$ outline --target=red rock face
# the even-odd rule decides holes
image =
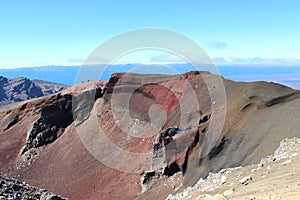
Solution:
[[[300,104],[298,92],[280,85],[264,83],[237,83],[225,80],[226,100],[222,99],[221,77],[202,72],[191,72],[178,76],[125,74],[119,73],[113,75],[108,83],[98,81],[80,84],[54,95],[25,102],[0,112],[0,171],[2,175],[11,176],[72,199],[164,199],[169,193],[176,192],[169,183],[175,173],[181,171],[184,176],[184,187],[194,183],[201,177],[205,177],[209,171],[217,171],[222,168],[254,163],[277,148],[279,141],[286,137],[299,136],[299,112]],[[22,151],[26,142],[32,143],[29,156]],[[73,118],[67,123],[60,123],[66,118],[71,111]],[[35,123],[38,128],[32,132]],[[72,110],[68,105],[72,100]],[[30,134],[35,137],[30,141]],[[142,188],[147,189],[142,194]],[[282,123],[278,123],[279,116]],[[166,174],[169,178],[161,175]]]
[[[141,93],[150,97],[154,100],[155,103],[161,105],[167,114],[170,114],[179,104],[179,99],[177,99],[181,96],[178,95],[178,98],[176,96],[173,91],[172,91],[168,88],[162,85],[156,84],[148,84],[140,87]],[[132,102],[130,102],[130,105],[135,105],[137,100],[134,99],[134,97],[133,95]]]

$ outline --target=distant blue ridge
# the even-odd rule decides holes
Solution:
[[[219,66],[217,67],[219,74],[229,79],[236,81],[242,81],[263,80],[283,83],[288,82],[300,82],[300,66],[260,66],[256,65],[252,66],[242,66],[235,65],[231,66]],[[80,69],[80,66],[43,66],[39,67],[34,67],[10,69],[0,69],[0,75],[9,78],[25,77],[32,80],[35,79],[58,83],[69,85],[75,84],[77,80],[77,75]],[[145,65],[137,64],[121,64],[117,65],[111,65],[107,67],[101,77],[97,68],[90,68],[92,69],[85,68],[87,77],[94,75],[95,79],[108,80],[113,73],[118,72],[123,72],[132,71],[133,68],[138,68]],[[166,64],[166,71],[158,67],[155,71],[155,66],[146,67],[142,67],[139,73],[152,73],[175,74],[180,74],[196,69],[190,64],[181,63],[177,64]]]

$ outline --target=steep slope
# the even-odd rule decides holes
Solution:
[[[201,159],[197,158],[205,148],[203,145],[195,148],[195,163],[191,162],[189,167],[193,170],[186,174],[186,185],[194,184],[200,177],[194,175],[206,176],[210,170],[215,172],[225,167],[241,166],[257,163],[263,157],[272,153],[280,141],[287,137],[292,137],[299,136],[299,105],[299,92],[278,84],[261,82],[241,84],[237,84],[232,82],[225,82],[227,98],[227,113],[224,136],[220,142],[215,148],[216,152],[212,151],[207,156],[203,156]]]
[[[24,78],[20,78],[10,79],[0,76],[0,106],[2,106],[34,98],[41,97],[46,95],[53,94],[66,88],[66,86],[53,83],[48,83],[40,81],[32,81],[28,79]]]
[[[258,163],[262,157],[272,154],[282,139],[289,137],[299,136],[300,120],[298,113],[300,108],[299,91],[278,84],[262,82],[246,83],[236,83],[205,72],[190,72],[179,76],[129,74],[119,73],[113,75],[107,83],[98,81],[79,84],[60,93],[22,103],[0,113],[0,172],[6,176],[18,178],[36,186],[44,188],[71,199],[164,199],[170,194],[196,183],[199,179],[207,176],[209,172],[216,172],[223,168]]]
[[[300,183],[299,185],[300,171],[299,167],[300,161],[300,138],[291,138],[289,139],[285,139],[280,142],[280,146],[276,150],[274,154],[262,159],[260,163],[248,166],[223,169],[217,173],[212,173],[205,179],[200,179],[195,186],[187,188],[182,192],[175,195],[169,195],[168,200],[192,200],[197,199],[201,200],[226,199],[242,200],[247,199],[290,199],[297,200],[300,196]]]

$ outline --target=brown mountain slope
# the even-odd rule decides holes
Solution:
[[[287,137],[300,136],[299,110],[300,106],[299,92],[278,84],[261,82],[249,83],[236,83],[208,73],[192,72],[177,76],[125,74],[114,74],[108,83],[99,81],[80,84],[55,95],[29,101],[0,113],[0,172],[5,176],[12,176],[36,186],[44,188],[71,199],[154,199],[163,199],[170,193],[174,193],[176,188],[169,181],[175,181],[177,185],[181,186],[181,178],[175,180],[176,172],[183,171],[183,188],[196,183],[200,177],[206,177],[210,171],[215,172],[223,168],[245,165],[259,162],[261,158],[273,153],[281,140]]]

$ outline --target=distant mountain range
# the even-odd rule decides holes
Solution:
[[[12,79],[1,76],[0,77],[0,106],[8,105],[9,104],[19,102],[30,99],[40,97],[47,95],[56,93],[66,88],[67,87],[66,85],[49,82],[47,82],[39,80],[32,80],[25,78],[18,78]]]
[[[227,65],[225,66],[217,66],[220,75],[221,75],[228,79],[244,82],[255,81],[262,81],[277,82],[292,87],[296,89],[300,89],[300,66],[273,66],[269,65],[265,66],[261,65]],[[0,76],[4,76],[10,78],[25,77],[32,80],[36,79],[51,82],[60,83],[66,85],[73,85],[77,82],[81,82],[77,76],[78,72],[82,69],[80,66],[43,66],[39,67],[20,68],[10,69],[0,69]],[[101,66],[92,67],[87,69],[87,73],[89,77],[92,73],[94,78],[88,80],[108,80],[111,75],[116,72],[125,72],[132,71],[133,68],[137,69],[142,66],[144,68],[138,72],[143,73],[153,73],[153,65],[147,68],[145,65],[135,63],[137,64],[126,64],[110,65],[109,67]],[[162,65],[167,70],[160,72],[166,74],[179,74],[194,70],[196,70],[191,64],[185,63],[179,63],[177,64],[172,64]],[[104,73],[100,75],[101,68],[105,68]]]

